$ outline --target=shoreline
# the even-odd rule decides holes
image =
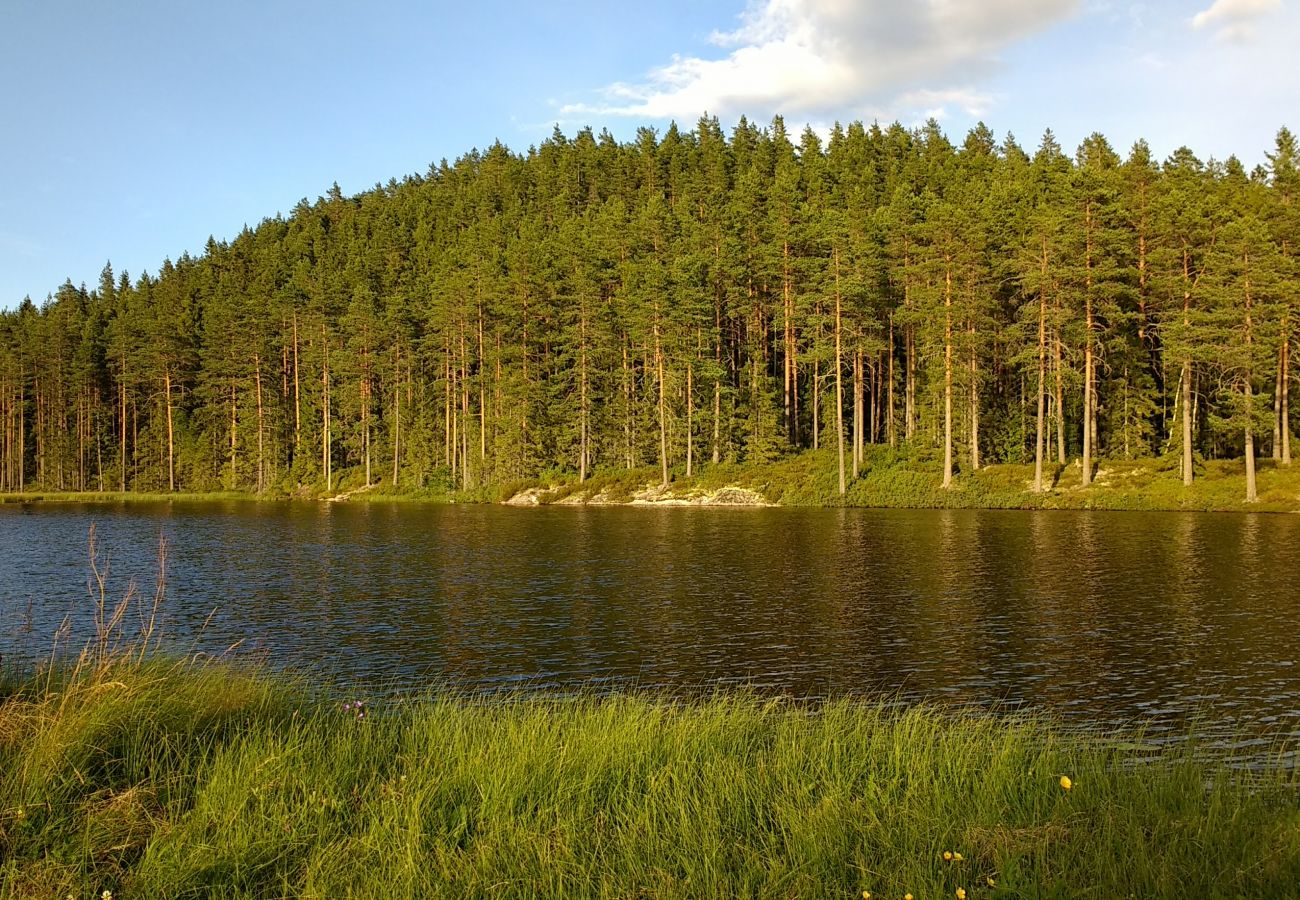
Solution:
[[[1248,504],[1241,499],[1244,475],[1236,471],[1240,461],[1208,460],[1189,489],[1165,460],[1101,461],[1091,487],[1079,488],[1080,464],[1052,465],[1049,489],[1038,495],[1029,490],[1033,467],[1001,463],[959,476],[947,491],[924,459],[879,452],[839,496],[833,457],[828,451],[811,451],[771,463],[710,466],[689,478],[677,471],[667,487],[662,487],[657,469],[601,470],[580,484],[574,476],[526,479],[506,485],[484,485],[471,490],[454,490],[444,485],[399,491],[378,483],[368,486],[345,478],[333,493],[301,487],[292,492],[260,494],[237,492],[73,492],[37,491],[0,495],[0,505],[33,503],[288,502],[375,503],[500,503],[513,506],[743,507],[779,507],[899,509],[951,509],[1171,511],[1300,513],[1300,466],[1285,467],[1268,460],[1260,462],[1260,501]]]

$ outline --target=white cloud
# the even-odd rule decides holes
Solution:
[[[1075,13],[1080,0],[910,0],[764,0],[752,3],[735,31],[713,33],[711,42],[731,52],[717,59],[678,55],[638,83],[617,83],[600,90],[601,102],[573,104],[561,108],[561,116],[592,114],[691,120],[705,111],[717,115],[766,111],[809,115],[921,104],[941,110],[951,103],[969,112],[987,109],[991,99],[972,88],[972,82],[996,68],[998,51]]]
[[[1281,0],[1216,0],[1211,6],[1195,15],[1191,20],[1192,27],[1199,30],[1208,27],[1216,28],[1215,37],[1221,40],[1236,43],[1244,43],[1254,38],[1256,33],[1254,27],[1256,20],[1281,8]]]

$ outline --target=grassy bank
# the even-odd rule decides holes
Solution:
[[[96,491],[79,492],[71,491],[26,491],[0,494],[0,504],[11,503],[49,503],[70,502],[93,503],[138,503],[255,500],[259,499],[258,495],[241,492],[225,491],[201,493],[191,492],[142,492]]]
[[[1285,767],[1250,776],[1173,749],[1153,758],[1136,747],[1063,735],[1046,724],[835,702],[811,709],[744,696],[679,702],[648,696],[479,700],[433,695],[373,711],[286,681],[224,667],[122,660],[53,675],[7,674],[0,690],[0,897],[159,897],[209,896],[542,897],[877,897],[1011,897],[1275,897],[1293,895],[1300,880],[1300,778]]]
[[[941,460],[933,453],[869,447],[857,480],[849,477],[845,496],[838,494],[837,460],[834,451],[810,451],[771,463],[709,466],[688,479],[682,470],[674,472],[669,494],[676,497],[702,496],[729,487],[753,491],[770,502],[794,506],[842,506],[888,508],[955,508],[1165,510],[1300,512],[1300,466],[1283,467],[1267,459],[1259,463],[1259,502],[1244,503],[1245,478],[1240,459],[1200,461],[1193,486],[1184,488],[1175,459],[1104,461],[1096,468],[1094,484],[1083,489],[1079,461],[1063,466],[1052,464],[1045,469],[1045,492],[1032,493],[1033,465],[1000,464],[958,474],[950,490],[941,487]],[[657,468],[599,472],[583,485],[563,474],[510,486],[506,492],[540,488],[542,502],[573,502],[583,499],[627,503],[660,478]]]
[[[1242,460],[1199,460],[1193,486],[1184,488],[1175,458],[1100,461],[1091,486],[1082,488],[1080,461],[1065,465],[1050,464],[1045,470],[1045,492],[1032,493],[1033,465],[1000,464],[958,474],[950,490],[941,488],[941,461],[935,452],[869,446],[858,479],[849,478],[845,496],[838,494],[837,461],[833,450],[808,451],[769,463],[708,465],[688,478],[680,467],[672,472],[670,486],[662,500],[700,498],[728,488],[744,490],[769,503],[792,506],[908,508],[1078,509],[1300,512],[1300,465],[1282,466],[1269,458],[1259,462],[1257,503],[1244,503],[1245,479]],[[466,503],[502,502],[524,492],[536,493],[541,503],[628,503],[660,484],[658,467],[597,470],[585,483],[578,483],[574,473],[566,472],[504,484],[490,484],[459,491],[440,481],[417,488],[375,484],[365,489],[359,472],[346,470],[334,492],[325,492],[323,486],[261,495],[233,492],[195,493],[96,493],[32,492],[0,495],[0,502],[155,502],[162,501],[328,499],[375,503],[404,502]]]

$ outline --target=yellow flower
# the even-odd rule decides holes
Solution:
[[[1062,789],[1069,791],[1072,787],[1072,781],[1068,776],[1062,775],[1059,782]]]
[[[986,881],[989,887],[994,887],[996,884],[995,879],[991,876],[987,876]]]
[[[953,853],[950,851],[943,851],[942,858],[946,861],[952,861],[954,857]]]
[[[953,860],[958,862],[963,861],[963,855],[959,852],[953,852]]]
[[[956,900],[966,900],[966,892],[963,887],[958,887],[955,892]]]
[[[111,891],[106,889],[101,894],[101,900],[113,900],[113,895]]]
[[[872,895],[870,891],[864,890],[862,893],[863,900],[871,900]]]
[[[910,893],[906,893],[904,896],[904,900],[914,900],[913,895]]]

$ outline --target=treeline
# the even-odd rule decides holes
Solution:
[[[943,483],[989,462],[1036,462],[1035,487],[1044,488],[1043,470],[1081,457],[1085,485],[1101,457],[1173,456],[1190,484],[1200,457],[1244,456],[1251,496],[1256,453],[1290,461],[1290,354],[1299,302],[1300,178],[1294,136],[1283,128],[1265,166],[1249,172],[1235,159],[1203,162],[1185,148],[1159,163],[1141,141],[1123,158],[1097,133],[1068,156],[1049,131],[1032,153],[977,126],[955,147],[933,121],[922,128],[837,126],[826,144],[810,129],[794,142],[779,117],[764,129],[742,119],[728,139],[714,118],[701,119],[694,131],[642,129],[631,144],[585,130],[515,155],[500,144],[349,198],[335,188],[319,199],[135,280],[106,267],[94,290],[66,283],[39,308],[29,300],[0,316],[0,490],[281,491],[360,484],[480,486],[561,471],[585,478],[596,468],[658,466],[663,480],[720,461],[765,461],[804,448],[838,448],[841,487],[858,473],[869,442],[931,449]]]

